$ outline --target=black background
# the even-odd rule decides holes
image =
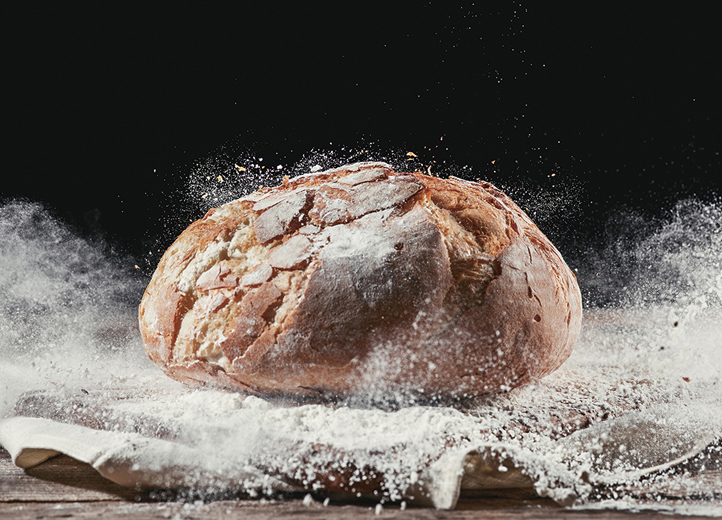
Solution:
[[[403,157],[409,150],[419,157],[409,165],[434,172],[489,180],[507,189],[569,256],[608,224],[610,215],[625,207],[659,218],[684,196],[713,201],[722,190],[721,2],[430,2],[235,2],[232,8],[138,3],[37,3],[3,9],[2,36],[3,74],[2,198],[38,200],[86,237],[101,238],[148,269],[183,226],[203,212],[184,203],[188,176],[223,147],[250,163],[262,156],[269,169],[281,163],[287,174],[297,162],[349,157],[348,149],[377,151],[360,158]]]

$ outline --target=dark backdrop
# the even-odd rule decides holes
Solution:
[[[38,200],[85,236],[103,239],[150,270],[158,253],[202,208],[186,204],[187,180],[198,164],[210,164],[221,148],[229,156],[290,171],[297,162],[348,157],[351,150],[376,150],[361,157],[418,155],[410,164],[439,173],[487,179],[505,188],[530,211],[544,229],[569,256],[595,237],[613,213],[627,207],[659,218],[684,196],[713,200],[722,188],[722,145],[721,2],[436,2],[235,2],[232,8],[139,3],[34,3],[3,10],[2,197]]]

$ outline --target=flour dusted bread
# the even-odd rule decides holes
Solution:
[[[551,373],[568,358],[581,328],[581,298],[576,279],[552,244],[511,200],[490,184],[436,178],[416,173],[396,173],[386,163],[358,163],[319,173],[301,176],[217,208],[185,230],[164,255],[140,304],[140,326],[148,354],[168,375],[183,382],[235,388],[258,394],[334,397],[373,392],[417,393],[429,396],[462,397],[504,391]]]

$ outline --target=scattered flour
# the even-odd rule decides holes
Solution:
[[[575,353],[559,371],[540,381],[498,396],[451,403],[397,402],[383,409],[356,401],[331,404],[298,404],[214,390],[193,390],[167,379],[145,359],[134,314],[143,287],[101,250],[76,237],[35,204],[13,203],[0,207],[0,356],[0,419],[22,414],[167,442],[184,447],[189,457],[204,456],[204,472],[231,467],[250,478],[238,486],[254,497],[280,488],[320,491],[340,482],[349,494],[365,494],[380,504],[374,512],[383,513],[383,502],[400,501],[402,505],[453,498],[453,486],[468,466],[478,476],[459,485],[479,485],[481,477],[526,483],[542,495],[576,507],[639,509],[656,507],[635,498],[631,482],[621,482],[601,493],[594,480],[613,477],[614,464],[636,460],[622,453],[633,445],[619,441],[613,446],[620,454],[605,468],[589,455],[613,445],[602,436],[604,423],[628,426],[629,441],[649,439],[644,424],[680,433],[663,449],[684,456],[694,442],[674,444],[676,438],[720,439],[722,411],[722,328],[719,211],[688,208],[644,243],[655,252],[641,251],[637,257],[657,259],[659,280],[644,273],[629,282],[630,292],[640,293],[676,273],[672,286],[657,288],[659,299],[586,310],[583,333]],[[681,247],[687,229],[684,218],[699,226],[699,219],[717,219],[708,240]],[[684,500],[655,506],[675,512],[699,511],[719,516],[720,508]],[[579,430],[591,432],[571,455],[566,440]],[[716,492],[713,484],[695,490],[697,496]],[[220,478],[211,493],[229,484]],[[632,419],[652,415],[654,421]],[[686,413],[668,414],[670,408]],[[229,243],[217,246],[227,252]]]

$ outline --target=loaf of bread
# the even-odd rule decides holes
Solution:
[[[140,305],[140,326],[148,356],[171,377],[188,384],[221,386],[263,395],[335,398],[372,392],[396,392],[453,398],[501,392],[534,380],[556,370],[569,356],[580,332],[582,311],[580,292],[575,278],[558,251],[517,205],[489,183],[437,178],[417,173],[397,173],[386,163],[360,163],[285,180],[281,186],[261,190],[212,210],[184,231],[163,256]]]

